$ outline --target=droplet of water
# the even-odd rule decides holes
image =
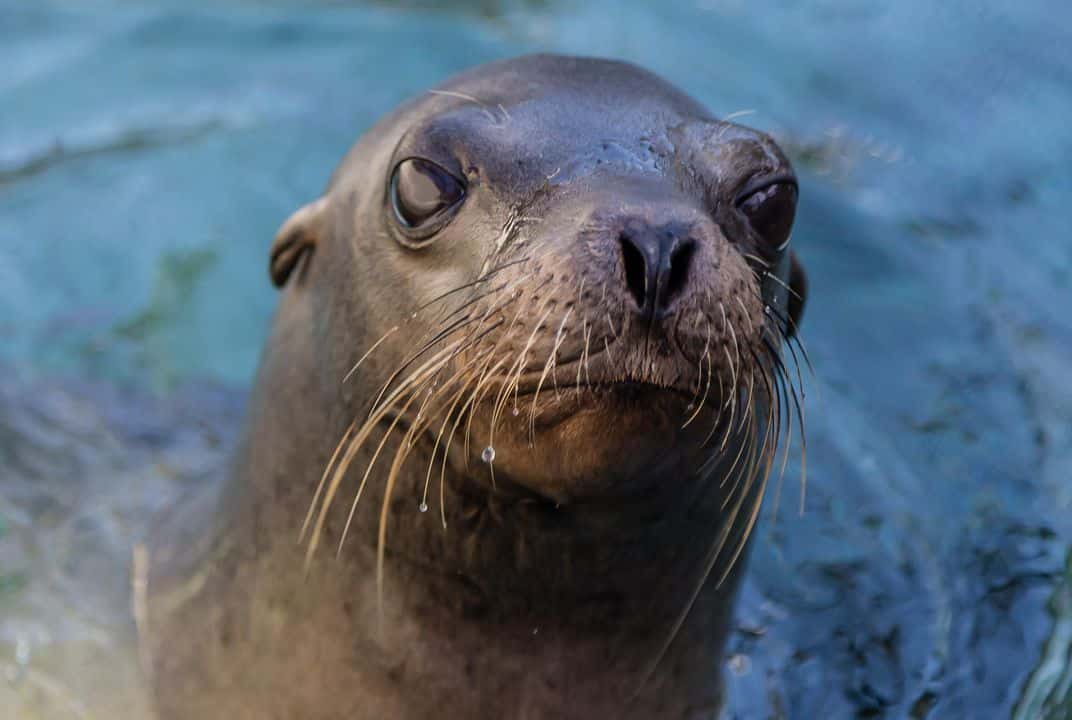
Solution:
[[[424,513],[428,511],[428,506],[426,502],[422,501],[419,505],[419,508],[418,508],[421,513]]]
[[[486,463],[492,463],[495,458],[495,449],[491,446],[487,446],[483,451],[481,455],[481,459]]]
[[[417,312],[413,312],[411,315],[411,318],[415,318],[419,315],[418,314]]]
[[[730,669],[736,676],[740,677],[748,675],[751,669],[751,661],[749,656],[737,653],[733,655],[729,658],[727,663]]]
[[[769,315],[770,315],[771,311],[771,309],[769,305],[765,305],[764,308],[764,314]]]
[[[512,410],[512,415],[516,417],[520,414],[519,408],[515,407]]]
[[[691,403],[688,403],[686,410],[690,411],[694,409],[694,403],[690,402]]]
[[[15,665],[12,672],[6,673],[9,683],[17,687],[22,683],[27,673],[30,660],[30,643],[24,638],[19,638],[16,643],[15,654]]]
[[[16,643],[15,654],[15,661],[18,666],[25,666],[29,664],[31,652],[30,643],[23,637],[19,637]]]

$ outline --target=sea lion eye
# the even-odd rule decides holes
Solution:
[[[797,202],[797,187],[795,183],[786,181],[775,181],[748,193],[737,202],[738,207],[748,220],[754,230],[764,242],[767,251],[782,252],[788,244]]]
[[[425,235],[433,233],[440,225],[439,220],[446,219],[447,211],[457,206],[465,196],[465,187],[462,181],[438,164],[421,158],[408,158],[400,162],[395,168],[390,181],[390,195],[392,207],[397,220],[403,228]]]

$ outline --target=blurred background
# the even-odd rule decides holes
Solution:
[[[802,515],[795,453],[778,497],[768,499],[727,662],[728,718],[1071,718],[1072,714],[1072,275],[1072,7],[1066,2],[702,0],[654,3],[637,0],[458,0],[454,2],[85,2],[0,0],[0,719],[144,718],[128,602],[130,549],[153,512],[221,467],[233,442],[275,299],[266,274],[268,244],[282,219],[321,191],[334,165],[357,136],[392,106],[472,64],[527,52],[550,51],[623,58],[656,71],[722,114],[775,134],[799,169],[801,199],[794,241],[811,277],[811,295],[802,333],[816,371],[808,384],[808,486]]]

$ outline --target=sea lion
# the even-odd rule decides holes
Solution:
[[[782,354],[804,307],[804,274],[788,246],[798,191],[792,167],[775,143],[762,133],[715,118],[694,100],[651,73],[622,62],[545,55],[498,62],[471,70],[403,105],[369,130],[343,158],[322,196],[286,220],[270,248],[270,276],[283,292],[251,398],[245,437],[225,484],[160,523],[149,549],[143,633],[159,715],[172,718],[689,718],[714,716],[721,703],[721,656],[749,537],[780,440],[799,400]]]

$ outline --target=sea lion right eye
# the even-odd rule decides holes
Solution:
[[[436,231],[465,197],[465,184],[443,167],[431,161],[420,158],[409,158],[401,161],[395,168],[390,181],[390,196],[392,208],[397,221],[406,230],[425,237]]]
[[[787,247],[794,218],[798,193],[796,183],[780,180],[752,190],[738,200],[737,205],[764,243],[764,249],[769,252],[780,253]]]

